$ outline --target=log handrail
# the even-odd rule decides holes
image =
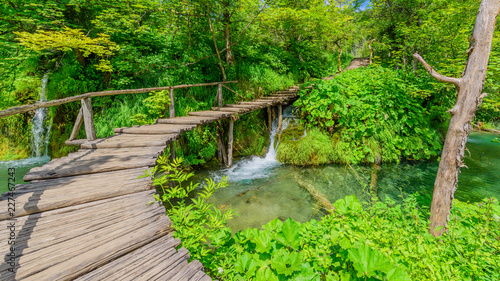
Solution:
[[[71,102],[79,101],[86,98],[101,96],[117,95],[122,94],[132,94],[166,90],[176,89],[205,86],[212,86],[216,85],[223,84],[237,83],[239,81],[227,81],[223,82],[217,82],[196,84],[168,86],[164,87],[144,88],[137,89],[117,90],[91,92],[79,95],[69,97],[61,99],[48,101],[44,102],[39,102],[32,104],[19,106],[0,111],[0,118],[1,118],[42,108],[50,107],[59,105]]]

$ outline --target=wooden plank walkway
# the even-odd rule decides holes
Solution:
[[[8,247],[1,247],[0,254],[6,258],[0,267],[0,280],[183,280],[204,281],[212,279],[203,272],[203,265],[196,260],[189,262],[189,252],[183,248],[176,250],[181,241],[174,239],[170,219],[166,216],[164,207],[156,203],[147,205],[153,198],[152,180],[148,178],[137,179],[148,168],[154,166],[158,155],[162,153],[170,142],[180,137],[181,133],[210,122],[289,102],[297,98],[298,86],[254,101],[227,105],[206,111],[192,112],[187,116],[164,119],[158,119],[156,124],[115,129],[115,135],[107,138],[82,142],[78,151],[33,169],[25,175],[24,180],[32,183],[17,186],[15,193],[16,206],[15,219],[15,249],[18,266],[15,273],[10,272],[7,262]],[[0,228],[0,237],[8,238],[11,230],[7,228]],[[3,194],[0,199],[2,205],[7,206],[7,195]],[[12,219],[5,213],[0,213],[0,220]]]

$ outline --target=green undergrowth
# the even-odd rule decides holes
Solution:
[[[308,128],[317,128],[322,131],[311,129],[312,133],[299,142],[285,142],[280,145],[281,158],[285,163],[302,164],[315,164],[317,158],[322,163],[336,162],[341,163],[372,163],[379,158],[384,162],[397,162],[402,158],[418,160],[436,157],[442,148],[442,138],[449,116],[444,112],[451,106],[454,89],[446,85],[437,85],[421,75],[417,76],[410,72],[400,71],[373,65],[368,67],[347,71],[328,81],[320,80],[313,81],[313,89],[309,91],[304,89],[299,93],[300,97],[294,104],[298,109],[298,115]],[[307,145],[321,146],[321,142],[325,148],[325,152],[316,153],[314,149],[307,149]],[[286,150],[288,156],[284,156]]]
[[[368,203],[358,201],[355,196],[348,196],[333,203],[335,209],[321,219],[302,223],[288,219],[284,221],[275,219],[258,229],[250,228],[232,234],[232,230],[226,226],[226,221],[235,216],[234,210],[221,211],[207,201],[214,192],[227,186],[226,178],[217,183],[208,178],[203,186],[185,183],[193,174],[188,174],[179,169],[183,160],[176,159],[173,163],[168,163],[165,157],[161,157],[158,166],[147,172],[146,177],[162,172],[153,179],[158,192],[154,200],[163,202],[176,231],[174,235],[182,241],[181,245],[190,251],[191,259],[198,259],[204,264],[206,272],[214,279],[223,280],[498,280],[500,276],[498,257],[500,250],[500,206],[496,199],[485,199],[481,202],[470,204],[455,200],[448,225],[448,232],[437,239],[428,233],[428,206],[421,204],[417,194],[404,199],[401,205],[388,200],[381,203],[374,195]],[[175,188],[167,188],[169,180],[175,182]],[[189,196],[194,192],[199,194],[195,197]]]

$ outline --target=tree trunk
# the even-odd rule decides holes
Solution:
[[[481,94],[483,87],[495,26],[496,18],[500,10],[500,0],[482,0],[479,9],[470,42],[470,47],[468,51],[468,59],[464,70],[460,79],[443,76],[436,72],[425,62],[421,56],[415,53],[414,57],[422,63],[426,69],[433,77],[442,82],[455,84],[457,88],[457,101],[454,107],[448,112],[452,114],[434,187],[431,207],[430,228],[430,233],[436,236],[442,235],[446,229],[461,167],[466,167],[462,161],[468,136],[471,130],[471,121],[485,94]]]
[[[338,68],[339,72],[342,72],[341,61],[342,50],[341,46],[338,42],[337,40],[337,43],[336,43],[339,49],[338,62]]]
[[[377,39],[373,39],[368,42],[368,46],[370,53],[369,65],[370,64],[372,64],[373,54],[373,50],[371,46],[371,44]]]
[[[225,57],[226,61],[226,65],[231,65],[234,61],[233,54],[232,56],[231,39],[231,34],[230,30],[231,20],[231,15],[229,9],[230,4],[229,0],[223,2],[224,9],[223,13],[224,23],[224,35],[225,43],[226,55]]]
[[[84,67],[86,66],[85,57],[84,58],[82,51],[81,53],[80,49],[76,48],[74,50],[76,57],[77,60],[83,68]]]
[[[215,50],[218,58],[218,63],[221,70],[223,81],[224,83],[226,80],[226,76],[225,69],[223,65],[219,50],[217,44],[215,36],[215,33],[212,24],[209,12],[207,16],[208,17],[209,25],[211,32]]]

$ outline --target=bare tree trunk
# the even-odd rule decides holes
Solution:
[[[342,72],[341,61],[342,50],[341,45],[339,42],[341,39],[340,39],[335,42],[335,43],[338,47],[339,48],[338,63],[338,68],[339,72]]]
[[[373,54],[373,50],[371,46],[371,44],[376,40],[375,38],[373,39],[368,42],[368,46],[370,51],[370,55],[369,64],[372,64]]]
[[[226,76],[225,69],[223,65],[219,50],[217,44],[214,31],[212,24],[211,17],[210,19],[210,15],[208,12],[208,19],[211,32],[213,40],[214,45],[218,59],[218,63],[223,77],[223,81],[226,81]]]
[[[223,14],[224,22],[224,33],[225,45],[226,53],[225,60],[226,58],[226,63],[229,67],[234,61],[234,59],[232,54],[231,41],[231,34],[230,30],[231,20],[231,16],[229,8],[230,4],[229,0],[223,2],[224,10]]]
[[[448,130],[434,187],[431,207],[430,228],[430,233],[436,236],[442,235],[446,229],[461,167],[465,167],[462,161],[468,136],[471,130],[471,121],[485,94],[481,94],[483,87],[495,26],[496,18],[500,10],[500,0],[482,0],[479,9],[470,42],[470,47],[468,51],[468,59],[464,70],[460,79],[444,76],[434,71],[424,60],[421,56],[415,53],[414,57],[421,62],[429,73],[439,81],[456,85],[457,89],[457,101],[454,107],[448,111],[452,115]]]

